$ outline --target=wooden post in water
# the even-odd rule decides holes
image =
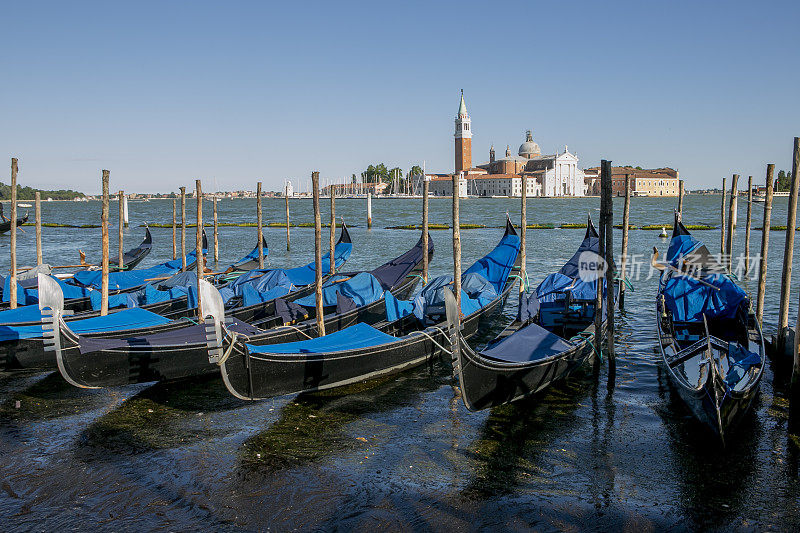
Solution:
[[[218,219],[217,202],[218,198],[217,198],[216,193],[213,198],[213,208],[214,242],[214,262],[216,267],[219,260],[219,250],[218,227]]]
[[[453,291],[456,298],[457,306],[460,315],[461,305],[461,247],[460,236],[459,189],[459,174],[454,172],[452,180],[453,191],[452,196],[453,205],[452,206],[452,230],[453,248],[454,272]]]
[[[604,274],[606,290],[605,314],[606,318],[606,346],[609,369],[608,383],[609,387],[613,387],[615,380],[615,372],[616,368],[614,340],[615,336],[615,293],[614,289],[615,267],[613,256],[613,195],[611,161],[601,160],[601,189],[604,200],[604,210],[601,206],[601,227],[605,228],[604,260],[605,264]]]
[[[763,218],[761,250],[759,260],[759,278],[757,298],[756,317],[759,323],[762,324],[767,271],[767,262],[773,195],[773,182],[774,164],[768,164],[766,172],[766,185]]]
[[[118,232],[119,248],[118,255],[119,253],[119,271],[123,271],[124,265],[123,233],[124,225],[125,225],[124,218],[124,191],[120,190],[118,194],[119,212],[118,218],[119,226]]]
[[[285,186],[285,208],[286,230],[286,246],[287,251],[290,251],[290,221],[289,204],[288,187],[288,183]]]
[[[109,206],[109,190],[110,172],[107,170],[102,170],[102,206],[101,213],[102,243],[101,266],[101,316],[107,315],[109,307]]]
[[[731,196],[729,204],[729,212],[727,226],[727,234],[725,251],[727,270],[732,273],[733,240],[735,223],[737,216],[736,208],[737,208],[738,183],[739,175],[737,174],[733,174],[731,186]]]
[[[780,308],[778,328],[778,349],[780,354],[786,353],[786,337],[788,326],[788,312],[791,284],[794,241],[796,226],[796,216],[798,196],[798,190],[800,183],[798,179],[798,167],[800,167],[800,137],[794,137],[793,161],[786,229],[786,238],[781,285]]]
[[[330,254],[330,273],[331,275],[335,274],[335,239],[336,229],[335,206],[335,185],[329,185],[330,197],[330,242],[329,246]]]
[[[800,308],[798,308],[798,316],[795,325],[795,333],[793,341],[792,360],[792,372],[790,382],[790,402],[789,425],[789,433],[796,435],[800,432],[800,336],[797,332],[800,332]]]
[[[684,180],[679,180],[679,186],[678,209],[677,207],[678,215],[678,220],[681,221],[682,219],[682,211],[684,195]],[[622,297],[620,300],[620,308],[622,308],[623,302]],[[627,182],[627,177],[626,180]],[[624,271],[623,274],[624,276]]]
[[[16,255],[17,235],[17,184],[18,162],[18,158],[12,158],[11,163],[11,198],[10,239],[10,292],[9,296],[11,309],[17,309],[17,259]]]
[[[186,271],[187,266],[186,249],[186,214],[185,191],[186,187],[180,187],[181,197],[181,242],[182,264],[182,271]]]
[[[42,227],[41,204],[41,195],[38,190],[35,194],[35,223],[36,243],[37,265],[43,265],[42,235]]]
[[[197,218],[196,231],[196,268],[198,284],[197,298],[198,318],[198,322],[202,323],[204,321],[203,316],[203,311],[200,288],[200,282],[203,278],[204,268],[204,258],[202,245],[203,225],[203,218],[202,209],[203,195],[202,191],[201,180],[196,180],[196,214]]]
[[[371,230],[372,224],[372,196],[371,192],[367,192],[367,228]]]
[[[752,198],[752,187],[753,177],[752,175],[748,177],[748,188],[747,203],[746,218],[745,241],[745,265],[744,270],[745,278],[749,273],[750,269],[749,260],[750,258],[749,253],[751,232]]]
[[[323,275],[322,270],[321,218],[319,196],[320,196],[319,185],[319,172],[315,170],[312,174],[313,205],[315,224],[315,283],[316,317],[318,332],[320,337],[325,335],[325,328],[323,304],[322,293],[322,279]]]
[[[124,227],[128,227],[129,225],[128,204],[128,200],[127,196],[123,196],[123,219]]]
[[[723,177],[722,182],[722,198],[720,215],[721,219],[720,232],[720,255],[724,254],[726,249],[726,202],[727,198],[726,179],[727,178]]]
[[[428,280],[429,258],[428,250],[429,246],[429,240],[428,228],[429,224],[428,215],[428,206],[429,184],[427,177],[423,174],[423,207],[422,230],[423,258],[423,284],[427,284]]]
[[[628,243],[629,221],[630,205],[631,183],[631,178],[630,174],[626,174],[625,181],[625,191],[622,230],[622,247],[620,273],[620,293],[619,304],[620,310],[624,310],[624,303],[627,275],[627,259]],[[680,208],[682,200],[683,181],[680,182],[679,211],[679,221],[680,219]]]
[[[521,218],[520,222],[521,226],[520,239],[521,239],[520,250],[520,293],[524,293],[526,288],[525,285],[525,280],[527,279],[526,270],[526,263],[527,259],[526,254],[526,242],[527,220],[527,211],[526,207],[527,195],[527,175],[523,174],[521,178]]]
[[[258,229],[257,233],[258,245],[258,259],[259,269],[264,269],[263,246],[263,229],[262,206],[262,182],[258,181],[257,184],[257,221]]]
[[[172,258],[173,260],[177,258],[176,237],[176,201],[174,198],[172,204],[173,204],[172,221]]]

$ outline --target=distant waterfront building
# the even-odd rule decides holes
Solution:
[[[527,196],[584,196],[586,188],[584,173],[578,166],[577,155],[570,153],[565,146],[564,151],[549,155],[542,155],[539,145],[534,141],[530,130],[526,132],[526,139],[520,146],[516,155],[512,155],[509,145],[506,149],[505,157],[496,160],[494,146],[489,150],[489,162],[473,167],[471,145],[472,134],[471,119],[468,113],[462,91],[455,123],[455,173],[460,175],[463,180],[464,194],[487,197],[496,196],[520,197],[522,189],[522,176],[527,176]],[[451,196],[452,192],[451,174],[436,174],[431,183],[431,194]]]
[[[679,172],[671,168],[645,169],[639,169],[628,166],[623,167],[612,167],[612,194],[622,197],[625,193],[625,178],[628,173],[631,177],[631,196],[679,196]],[[594,195],[600,195],[600,167],[594,167],[585,170],[587,194]]]

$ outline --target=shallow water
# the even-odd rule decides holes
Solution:
[[[597,379],[588,368],[531,400],[481,413],[469,413],[453,392],[448,368],[442,363],[344,389],[246,404],[229,396],[219,379],[91,391],[71,388],[56,374],[0,374],[0,528],[4,530],[101,528],[106,529],[415,529],[636,529],[798,529],[800,523],[799,443],[787,434],[786,377],[776,378],[769,362],[754,410],[724,448],[691,417],[669,386],[656,352],[653,299],[657,282],[645,266],[617,321],[617,384],[610,392],[604,364]],[[421,200],[373,200],[374,229],[365,228],[365,200],[340,200],[336,210],[350,225],[355,248],[347,269],[370,269],[413,245],[419,234],[385,227],[419,222]],[[461,232],[465,267],[497,242],[507,212],[518,221],[519,203],[511,199],[464,200],[461,222],[495,227]],[[585,230],[529,230],[527,267],[534,285],[570,257]],[[77,259],[77,247],[99,258],[98,229],[44,228],[45,261],[65,264]],[[528,201],[529,223],[581,223],[589,213],[597,219],[599,199],[538,199]],[[313,255],[312,229],[292,228],[292,251],[287,254],[284,229],[268,228],[269,264],[282,266],[306,263]],[[772,231],[764,333],[775,332],[784,233]],[[93,223],[99,220],[99,203],[44,203],[45,222]],[[630,219],[634,225],[670,223],[675,200],[635,198]],[[246,253],[255,244],[255,228],[225,228],[220,231],[222,265]],[[683,219],[690,224],[718,224],[720,197],[688,196]],[[171,221],[171,201],[130,202],[131,223]],[[219,203],[220,222],[253,221],[254,200],[224,200]],[[446,273],[452,266],[450,231],[433,231],[436,250],[431,267],[433,274]],[[630,232],[630,251],[648,258],[653,245],[667,251],[656,230]],[[171,258],[171,229],[154,228],[154,250],[142,267]],[[19,237],[19,264],[30,264],[34,257],[32,227]],[[451,202],[444,198],[431,201],[431,223],[449,223]],[[312,221],[310,200],[291,201],[293,222]],[[283,200],[264,202],[265,221],[283,221]],[[786,200],[778,199],[773,211],[773,225],[786,224]],[[713,252],[719,248],[719,231],[696,231]],[[743,248],[745,204],[740,201],[736,251]],[[126,249],[140,241],[143,230],[134,226],[125,231]],[[8,269],[8,236],[0,236],[0,269]],[[753,204],[753,227],[761,227],[762,204]],[[752,232],[751,252],[759,252],[761,231]],[[621,200],[616,198],[615,222],[621,221]],[[797,294],[792,295],[791,317],[795,317]],[[743,280],[745,288],[755,290],[756,281]],[[509,318],[515,303],[512,298],[504,312]],[[619,250],[622,232],[616,231],[615,246]],[[189,229],[188,248],[195,234]]]

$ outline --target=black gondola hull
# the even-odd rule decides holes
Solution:
[[[348,352],[313,354],[249,354],[244,350],[236,350],[222,365],[223,380],[231,393],[241,399],[256,400],[282,395],[328,389],[396,373],[431,361],[442,353],[440,346],[449,346],[449,338],[445,335],[446,325],[442,323],[435,328],[426,329],[426,336],[420,333],[407,336],[389,344]],[[462,334],[467,338],[480,332],[502,309],[514,285],[513,281],[498,298],[464,319]],[[399,332],[385,331],[391,335]]]

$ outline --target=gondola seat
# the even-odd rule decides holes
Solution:
[[[551,356],[573,348],[574,346],[557,335],[535,323],[531,323],[510,336],[491,344],[481,351],[481,355],[503,362],[521,363],[544,359]]]

